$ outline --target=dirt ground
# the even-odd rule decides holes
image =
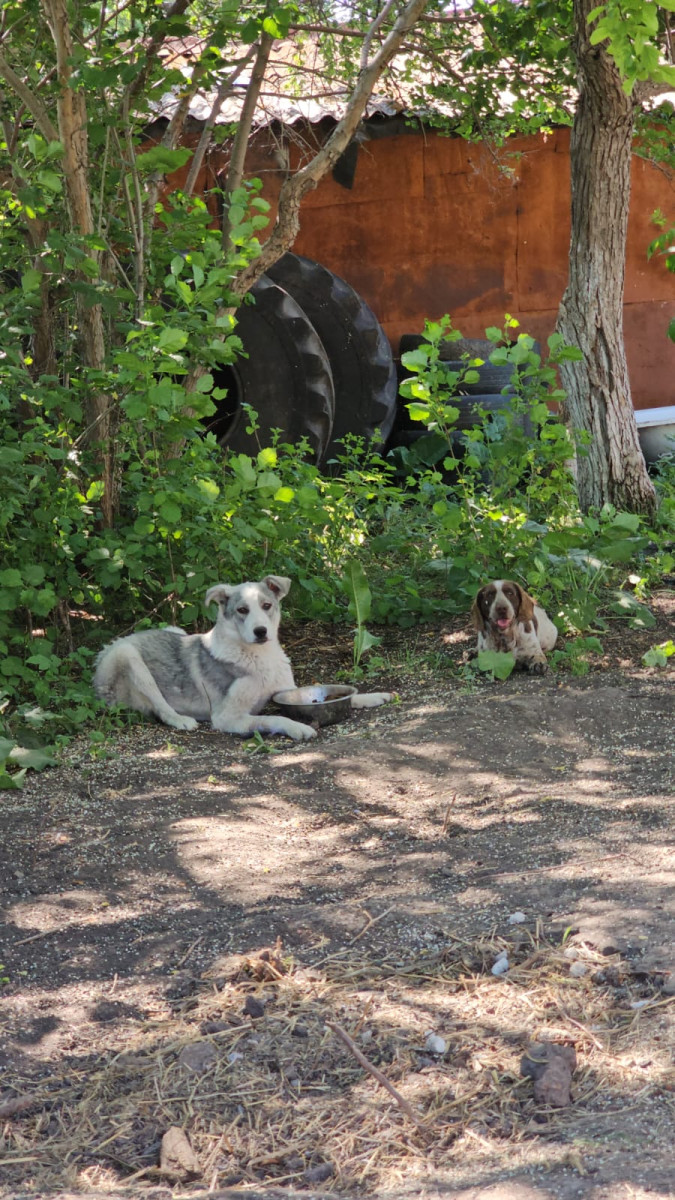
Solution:
[[[471,642],[462,621],[434,629],[385,633],[383,672],[366,687],[396,687],[400,701],[322,731],[316,742],[297,746],[276,738],[270,749],[205,730],[190,735],[138,722],[95,758],[84,740],[69,749],[62,766],[28,778],[24,791],[3,793],[0,852],[0,974],[9,980],[0,992],[0,1195],[4,1197],[108,1196],[145,1198],[374,1196],[460,1200],[638,1200],[675,1195],[675,1038],[675,855],[672,833],[675,729],[672,674],[641,666],[644,649],[673,635],[674,595],[663,592],[651,602],[659,625],[643,635],[617,626],[589,674],[469,682],[456,670]],[[351,662],[349,631],[288,627],[283,638],[301,682],[331,679]],[[520,1067],[528,1046],[544,1040],[576,1048],[570,1104],[538,1100]],[[186,1133],[194,1156],[159,1166],[162,1138],[174,1126]],[[504,949],[510,966],[504,975],[491,970]]]

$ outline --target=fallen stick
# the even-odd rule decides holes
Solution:
[[[59,932],[59,929],[51,929],[39,932],[22,939],[15,942],[13,946],[21,946]]]
[[[371,1074],[381,1086],[387,1090],[402,1110],[415,1125],[418,1129],[425,1129],[423,1122],[418,1118],[408,1101],[401,1095],[384,1074],[367,1059],[342,1027],[336,1023],[326,1020],[326,1026],[332,1030],[351,1052],[363,1068]]]
[[[368,918],[367,923],[357,934],[352,937],[350,945],[359,940],[370,928],[392,912],[396,906],[394,905],[373,918],[366,910],[364,910],[367,917]]]

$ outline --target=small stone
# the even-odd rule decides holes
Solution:
[[[253,1018],[259,1018],[263,1016],[265,1011],[265,1006],[261,1001],[252,995],[247,995],[244,1004],[244,1013]]]
[[[209,1021],[204,1021],[200,1026],[200,1033],[206,1035],[215,1034],[231,1028],[231,1026],[229,1022],[225,1020],[213,1020]]]
[[[675,970],[666,971],[663,983],[661,987],[662,992],[666,995],[675,995]]]
[[[170,1127],[163,1136],[160,1151],[160,1171],[170,1175],[184,1177],[201,1175],[200,1163],[184,1131],[178,1127]]]
[[[550,1107],[565,1107],[571,1103],[571,1086],[572,1074],[577,1064],[576,1052],[573,1046],[556,1043],[547,1042],[530,1045],[521,1061],[521,1075],[534,1079],[534,1097],[537,1103]]]
[[[580,978],[587,974],[588,968],[584,963],[579,960],[576,960],[571,963],[569,973],[571,977]]]
[[[436,1055],[440,1055],[444,1054],[447,1048],[447,1042],[441,1037],[432,1032],[429,1032],[425,1044],[425,1050],[429,1053]]]
[[[199,1041],[183,1047],[178,1057],[178,1062],[180,1066],[196,1073],[202,1074],[209,1070],[214,1064],[218,1056],[218,1051],[211,1042]]]
[[[334,1169],[332,1164],[327,1162],[323,1162],[307,1168],[303,1173],[303,1178],[306,1182],[313,1183],[319,1183],[331,1178],[334,1173]]]
[[[503,951],[496,960],[491,969],[491,973],[495,976],[501,976],[507,973],[509,969],[509,962],[507,952]]]
[[[524,913],[520,911],[516,911],[509,916],[508,921],[509,924],[518,924],[526,922],[526,917]]]
[[[173,982],[166,990],[164,994],[166,999],[170,1001],[180,1000],[192,995],[197,990],[198,981],[192,976],[176,976]]]

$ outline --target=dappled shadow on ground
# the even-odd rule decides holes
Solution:
[[[6,1093],[54,1088],[54,1096],[15,1122],[6,1157],[14,1178],[97,1186],[142,1170],[142,1188],[151,1186],[160,1133],[173,1123],[190,1127],[210,1184],[220,1187],[231,1178],[311,1186],[311,1167],[332,1163],[331,1189],[395,1194],[396,1187],[489,1188],[507,1172],[527,1171],[522,1196],[620,1196],[623,1183],[666,1185],[673,1098],[666,1070],[668,994],[675,930],[671,844],[673,704],[669,687],[657,679],[595,679],[572,684],[523,679],[465,694],[437,687],[327,732],[311,745],[252,755],[232,738],[136,727],[120,742],[118,757],[96,763],[84,756],[7,798],[0,878],[4,908],[0,958],[9,977],[0,1055]],[[517,1065],[525,1042],[540,1035],[576,1040],[580,1064],[573,1109],[540,1117]],[[338,1020],[381,1067],[430,1125],[423,1136],[328,1032],[326,1020]],[[228,978],[226,956],[273,945],[282,939],[282,979]],[[183,1046],[206,1040],[217,1049],[211,1068],[188,1081],[177,1064]],[[429,1029],[445,1037],[449,1050],[439,1059],[423,1051]],[[490,975],[494,955],[508,947],[512,969],[504,980]],[[94,1130],[85,1146],[68,1141],[83,1111]],[[250,1017],[242,1007],[248,993],[264,1001],[264,1017]],[[203,1033],[208,1021],[225,1022],[225,1029]],[[526,918],[520,926],[507,921],[517,908]],[[588,969],[571,977],[575,960]]]

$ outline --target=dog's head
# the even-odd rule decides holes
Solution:
[[[238,585],[216,584],[206,592],[205,602],[207,606],[216,601],[219,607],[217,625],[224,624],[230,629],[235,631],[240,640],[249,645],[262,645],[276,637],[281,617],[280,602],[290,589],[291,579],[269,574],[258,582],[246,582]]]
[[[471,612],[474,628],[484,633],[491,627],[504,634],[516,623],[525,624],[534,620],[534,600],[518,583],[508,580],[495,580],[480,589],[474,601]]]

